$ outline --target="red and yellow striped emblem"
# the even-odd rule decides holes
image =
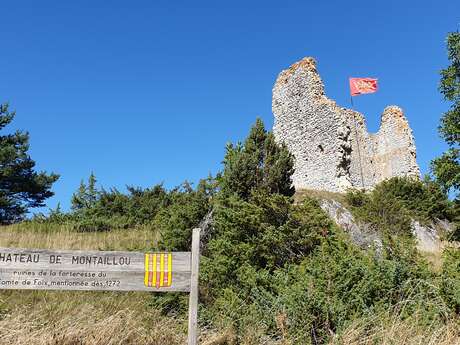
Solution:
[[[144,283],[146,287],[154,287],[158,288],[165,287],[170,287],[172,284],[172,253],[145,253],[145,270]]]

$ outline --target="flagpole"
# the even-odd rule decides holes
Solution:
[[[363,170],[362,165],[362,161],[361,156],[359,143],[358,136],[357,119],[356,121],[355,112],[353,98],[352,94],[350,97],[351,102],[351,106],[353,113],[353,117],[355,125],[355,135],[356,139],[359,162],[361,177],[362,188],[364,189],[365,188],[364,183]]]

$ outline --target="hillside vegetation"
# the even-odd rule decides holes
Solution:
[[[355,191],[339,196],[356,217],[372,224],[372,231],[377,231],[385,243],[381,250],[363,250],[353,244],[346,233],[335,225],[319,206],[320,194],[295,196],[290,181],[294,161],[285,147],[276,144],[273,137],[258,119],[244,143],[228,145],[221,174],[203,180],[195,187],[187,183],[169,191],[160,185],[147,189],[129,187],[126,194],[114,189],[108,191],[98,188],[93,174],[72,197],[72,210],[66,214],[57,208],[47,216],[39,215],[28,221],[4,227],[0,233],[0,246],[66,249],[131,250],[190,250],[191,230],[199,224],[203,226],[203,245],[200,278],[200,304],[199,317],[203,344],[452,344],[460,343],[460,252],[453,242],[447,244],[438,267],[434,267],[417,251],[408,223],[412,218],[426,223],[441,218],[455,224],[458,215],[455,206],[435,182],[400,178],[385,181],[369,193]],[[187,296],[182,294],[48,292],[2,291],[0,308],[0,344],[53,344],[57,345],[96,344],[185,344]],[[453,241],[457,235],[455,230],[445,236],[446,241]]]

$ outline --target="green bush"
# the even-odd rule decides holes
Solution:
[[[452,248],[444,251],[443,260],[443,264],[441,276],[441,290],[445,299],[450,307],[454,309],[456,313],[460,315],[460,249],[456,248]]]
[[[375,192],[383,194],[388,197],[397,199],[408,210],[417,218],[422,221],[428,221],[436,219],[446,219],[451,220],[451,204],[447,198],[447,194],[443,192],[440,186],[427,176],[423,181],[408,177],[395,177],[384,181],[375,187]]]
[[[410,234],[410,227],[411,219],[415,219],[424,223],[428,223],[436,219],[440,219],[452,221],[455,212],[452,203],[448,200],[447,196],[436,183],[427,178],[423,181],[409,177],[395,177],[384,181],[375,186],[373,190],[367,193],[359,190],[352,190],[346,193],[346,200],[354,215],[359,219],[373,225],[376,229],[382,232],[392,234]]]
[[[402,178],[386,181],[369,193],[355,191],[348,193],[347,200],[355,214],[384,233],[384,248],[378,255],[370,251],[363,251],[350,243],[346,235],[337,229],[315,200],[307,198],[300,204],[294,204],[289,189],[269,188],[263,178],[268,167],[261,149],[268,136],[259,122],[252,130],[244,145],[229,146],[224,164],[224,171],[218,178],[212,197],[190,193],[157,214],[157,223],[163,234],[162,247],[172,249],[188,249],[192,224],[199,221],[200,210],[212,210],[212,233],[203,244],[200,278],[200,321],[220,329],[232,329],[238,343],[249,336],[257,343],[265,342],[268,338],[283,339],[289,344],[326,344],[332,334],[339,333],[357,319],[395,309],[400,318],[407,318],[417,311],[417,322],[423,325],[441,323],[452,314],[454,306],[438,287],[438,278],[418,255],[410,235],[411,217],[425,221],[447,217],[450,205],[447,199],[434,184]],[[168,312],[174,311],[171,306],[184,309],[184,301],[178,296],[154,297],[155,305]],[[288,181],[282,173],[271,185]]]
[[[153,221],[153,226],[160,231],[161,237],[160,248],[165,249],[178,251],[185,251],[190,250],[191,245],[192,229],[198,226],[200,222],[211,209],[211,199],[216,191],[215,181],[211,178],[205,180],[201,180],[196,189],[194,189],[187,183],[183,184],[181,188],[177,188],[170,192],[169,196],[169,205],[161,209],[156,215]]]
[[[247,200],[255,190],[257,190],[268,193],[275,193],[290,196],[294,194],[295,190],[292,184],[291,177],[293,173],[294,158],[285,145],[280,145],[276,144],[273,133],[266,131],[263,122],[259,119],[257,119],[244,143],[232,144],[227,145],[223,171],[219,178],[219,185],[225,195],[235,194],[241,198]]]
[[[374,230],[386,234],[411,235],[411,219],[410,214],[399,199],[391,195],[386,194],[384,191],[376,189],[370,193],[356,190],[350,191],[346,194],[346,199],[355,217],[360,220],[373,226]]]
[[[82,182],[78,190],[72,197],[72,211],[69,215],[68,219],[72,222],[77,230],[82,231],[105,231],[118,228],[126,229],[145,224],[151,223],[159,211],[171,204],[172,195],[178,191],[176,190],[169,192],[164,189],[162,185],[157,185],[151,188],[144,189],[128,186],[126,194],[122,193],[113,187],[110,191],[96,189],[96,178],[92,173],[88,180],[88,185]]]
[[[48,217],[38,213],[31,221],[36,222],[44,222],[61,224],[65,223],[71,225],[75,230],[84,232],[99,231],[108,231],[114,229],[129,229],[144,225],[150,225],[162,231],[165,245],[174,249],[186,249],[187,245],[182,237],[190,237],[190,229],[198,224],[209,208],[208,202],[215,190],[215,181],[211,178],[201,181],[195,190],[187,181],[180,186],[168,191],[161,185],[156,185],[151,188],[127,187],[127,193],[123,193],[114,188],[107,190],[97,188],[95,175],[91,174],[86,185],[83,181],[78,190],[72,197],[72,211],[64,214],[59,207],[50,211]]]
[[[332,224],[330,220],[319,207],[316,201],[309,199],[299,205],[293,205],[290,198],[277,194],[256,194],[248,201],[244,201],[234,196],[218,200],[215,205],[214,222],[215,231],[204,252],[205,257],[202,267],[202,275],[207,287],[208,297],[218,295],[223,286],[238,286],[242,283],[239,278],[248,276],[246,270],[263,270],[271,272],[288,264],[300,262],[304,256],[311,252],[320,242],[321,237],[327,236],[330,231]]]
[[[244,234],[244,229],[251,229],[254,211],[246,213],[241,223],[236,223],[244,213],[241,205],[236,206],[235,215],[229,217],[230,210],[226,210],[225,222],[229,222],[226,233],[232,228],[241,235],[226,234],[222,239],[212,239],[213,245],[203,259],[201,279],[202,289],[202,302],[206,305],[201,316],[217,327],[233,329],[238,337],[243,338],[248,330],[277,338],[283,338],[291,344],[325,344],[331,335],[339,333],[357,319],[377,314],[394,308],[402,318],[407,318],[417,311],[420,315],[417,320],[421,327],[435,323],[441,323],[452,314],[452,308],[443,298],[437,285],[437,277],[418,255],[412,243],[399,239],[398,244],[385,250],[382,256],[377,256],[371,251],[363,251],[352,245],[344,235],[330,224],[310,219],[322,219],[322,210],[308,200],[306,204],[288,213],[303,209],[303,219],[295,224],[308,224],[306,228],[291,227],[290,234],[301,228],[302,238],[317,238],[301,255],[289,257],[275,265],[266,260],[253,260],[259,253],[257,249],[263,242],[263,233],[271,230],[256,228]],[[272,250],[274,256],[279,250],[275,240]],[[327,236],[323,236],[323,230],[327,228]]]
[[[451,234],[447,237],[451,240],[460,242],[460,199],[457,197],[453,202],[452,210],[451,215],[452,213],[452,222],[455,227]]]
[[[424,309],[423,318],[418,320],[423,326],[434,322],[442,322],[444,315],[450,311],[440,297],[438,290],[434,286],[434,276],[425,264],[416,257],[412,251],[393,254],[389,257],[379,258],[370,252],[363,252],[339,239],[329,239],[322,244],[314,254],[306,258],[301,265],[291,267],[286,271],[287,276],[280,272],[277,277],[282,280],[276,285],[281,287],[278,292],[289,324],[289,338],[296,344],[313,343],[312,336],[320,343],[325,343],[331,334],[339,333],[350,324],[353,320],[398,306],[402,309],[402,317],[408,317],[416,310]]]

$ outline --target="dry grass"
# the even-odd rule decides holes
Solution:
[[[382,319],[376,319],[369,322],[359,321],[347,328],[342,334],[331,341],[329,345],[340,345],[344,344],[353,345],[446,345],[460,345],[460,325],[459,321],[452,320],[448,323],[444,325],[434,324],[430,327],[421,327],[416,324],[415,320],[402,321],[396,317],[392,320]]]
[[[117,344],[138,345],[162,345],[169,344],[174,345],[185,344],[185,335],[184,321],[164,317],[154,310],[148,307],[148,294],[132,293],[71,292],[45,292],[15,291],[1,294],[2,311],[3,317],[0,323],[0,344],[35,345],[113,345]]]
[[[60,225],[23,223],[22,224],[0,227],[0,247],[36,248],[45,249],[106,250],[135,250],[152,249],[157,243],[159,233],[147,227],[130,230],[115,230],[107,232],[77,232],[70,226]]]
[[[296,190],[296,192],[294,196],[294,200],[297,204],[298,203],[302,202],[306,197],[308,197],[320,200],[334,200],[339,202],[343,204],[345,203],[345,194],[343,193],[337,193],[325,191],[305,189],[299,189],[301,190]]]

